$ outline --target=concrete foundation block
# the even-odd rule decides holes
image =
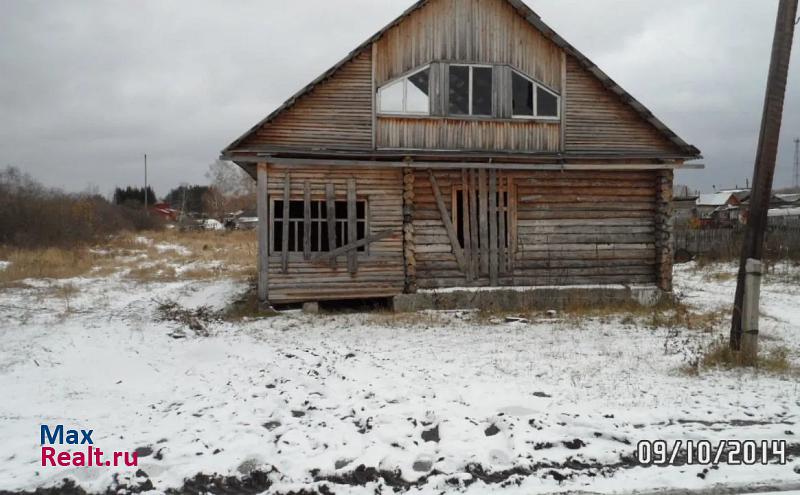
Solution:
[[[414,294],[405,294],[393,297],[393,308],[395,312],[414,312],[424,310],[440,310],[473,309],[491,311],[562,310],[571,306],[584,307],[600,307],[633,302],[646,306],[652,306],[658,303],[665,294],[655,286],[638,287],[612,286],[610,287],[552,287],[530,288],[504,288],[473,290],[469,289],[450,289],[439,291],[424,291]]]
[[[319,303],[317,302],[305,302],[302,307],[302,311],[307,314],[319,314],[320,310]]]

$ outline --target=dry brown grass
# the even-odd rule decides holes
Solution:
[[[435,326],[439,327],[444,326],[448,326],[452,324],[452,320],[443,314],[436,312],[401,312],[397,313],[390,309],[386,309],[369,313],[366,320],[367,324],[378,326],[392,328],[398,327],[402,328]]]
[[[257,247],[255,231],[215,232],[182,232],[165,230],[165,231],[148,232],[142,235],[128,235],[115,238],[111,243],[111,248],[132,254],[146,254],[147,258],[157,264],[149,267],[133,267],[129,274],[131,278],[140,281],[159,281],[180,278],[199,280],[226,277],[240,278],[249,276],[255,272]],[[174,266],[189,266],[178,274]],[[148,243],[141,243],[139,237],[149,239]],[[179,246],[184,249],[168,249],[167,246]],[[131,261],[130,265],[138,265],[137,261]]]
[[[60,279],[76,277],[85,274],[94,267],[98,257],[86,249],[81,248],[69,249],[56,248],[40,249],[18,249],[0,248],[0,259],[10,262],[9,266],[0,271],[0,284],[7,285],[15,283],[25,279],[43,279],[47,278]]]
[[[646,306],[633,301],[598,306],[573,303],[567,306],[563,312],[565,318],[575,320],[590,318],[599,319],[608,319],[621,317],[624,324],[645,324],[651,328],[684,328],[697,331],[712,332],[722,323],[726,316],[726,312],[721,309],[710,311],[698,311],[673,298],[663,298],[660,302],[653,306]]]
[[[755,365],[749,364],[743,357],[741,352],[732,350],[727,339],[715,339],[703,355],[701,361],[702,366],[707,369],[713,369],[718,368],[729,369],[751,367],[765,372],[783,375],[788,374],[800,374],[800,370],[794,368],[788,358],[789,350],[784,346],[773,346],[760,350]]]
[[[240,278],[252,275],[255,271],[257,246],[255,232],[196,232],[155,231],[139,234],[123,234],[112,238],[106,243],[90,249],[81,247],[72,248],[24,249],[0,247],[0,260],[10,262],[9,266],[0,271],[0,285],[7,286],[18,283],[25,279],[64,279],[83,275],[102,276],[125,270],[129,278],[140,282],[171,281],[178,279],[190,279],[195,280],[228,277]],[[181,272],[177,268],[182,266],[187,268]],[[140,242],[143,237],[149,242]],[[179,249],[168,249],[176,245]]]

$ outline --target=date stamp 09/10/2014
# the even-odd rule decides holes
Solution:
[[[656,466],[685,465],[766,465],[771,463],[785,465],[787,461],[787,440],[723,440],[716,442],[701,440],[679,440],[669,441],[661,440],[638,442],[636,454],[637,460],[641,465]]]

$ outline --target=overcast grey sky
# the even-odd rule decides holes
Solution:
[[[141,182],[142,153],[150,156],[150,178],[159,196],[181,182],[207,182],[203,174],[222,148],[413,3],[409,0],[236,0],[23,1],[1,0],[0,14],[0,165],[16,165],[47,184],[77,191],[94,184],[105,194],[117,185]],[[677,181],[705,189],[743,185],[752,171],[778,0],[526,0],[548,24],[588,56],[686,140],[703,150],[707,170],[680,173]],[[791,185],[794,136],[800,136],[800,70],[796,37],[775,186]]]

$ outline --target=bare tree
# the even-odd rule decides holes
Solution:
[[[206,176],[211,181],[211,188],[203,202],[213,210],[213,215],[221,218],[230,213],[242,210],[251,210],[255,208],[256,200],[256,185],[254,180],[238,166],[230,162],[218,160],[209,166]]]

